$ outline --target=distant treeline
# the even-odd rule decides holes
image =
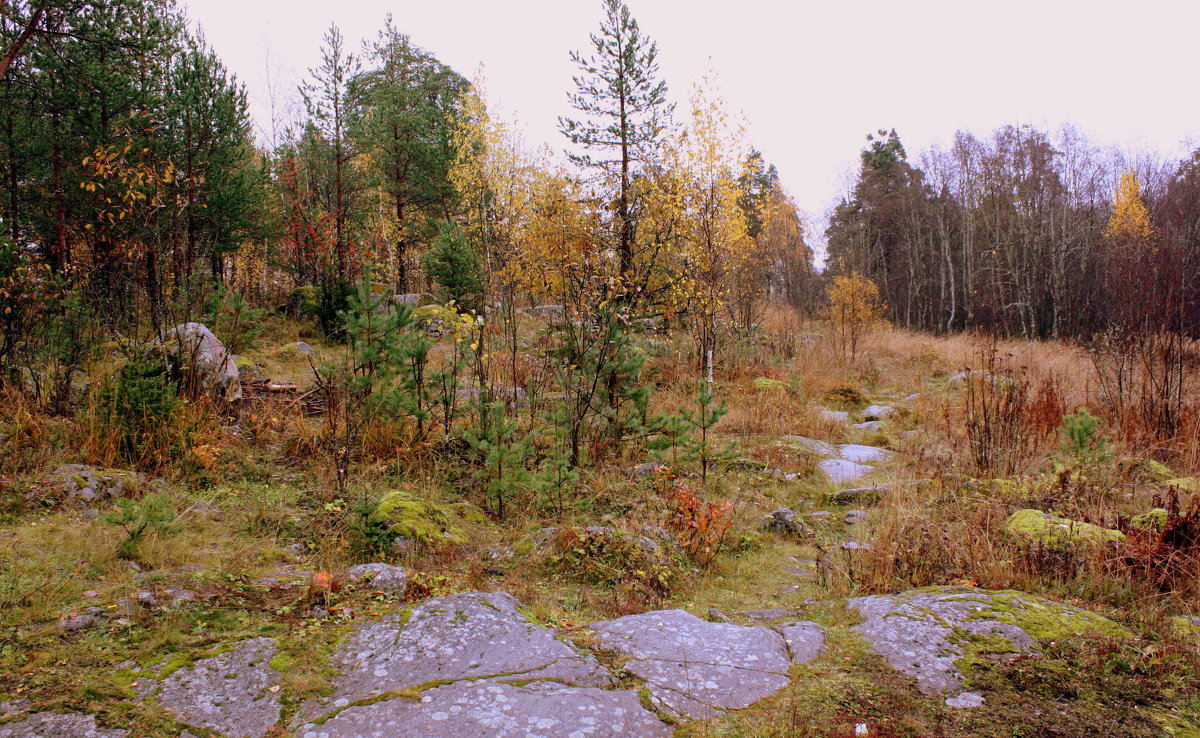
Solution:
[[[1129,329],[1133,324],[1183,330],[1195,336],[1200,323],[1200,150],[1182,162],[1128,164],[1118,155],[1089,144],[1077,131],[1067,127],[1055,136],[1026,126],[1005,126],[985,140],[961,131],[948,149],[935,148],[911,162],[895,131],[883,131],[869,137],[854,190],[834,210],[827,232],[831,270],[861,272],[878,284],[893,322],[903,327],[940,332],[980,328],[1020,337],[1086,337],[1115,328]]]

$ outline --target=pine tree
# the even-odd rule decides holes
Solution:
[[[323,38],[321,66],[308,70],[312,80],[302,85],[300,90],[312,124],[332,146],[332,155],[334,244],[336,260],[336,275],[338,283],[347,284],[350,276],[348,252],[348,235],[346,226],[348,203],[347,166],[355,154],[348,141],[348,109],[351,79],[358,73],[360,65],[356,56],[345,51],[342,34],[336,25],[331,25]]]
[[[642,36],[637,22],[621,0],[603,0],[605,15],[598,34],[591,34],[592,55],[572,51],[571,57],[582,73],[573,79],[577,90],[569,96],[571,105],[582,115],[581,119],[559,118],[560,128],[572,144],[585,150],[583,154],[573,153],[571,158],[581,166],[599,171],[608,198],[616,210],[616,249],[621,277],[629,278],[633,269],[637,219],[633,199],[633,184],[639,167],[652,159],[673,110],[666,97],[666,83],[658,79],[657,45]]]
[[[409,253],[423,235],[437,232],[425,223],[448,218],[455,204],[455,192],[449,173],[455,158],[454,137],[463,97],[470,85],[462,76],[416,45],[395,27],[390,16],[376,41],[367,48],[374,67],[353,79],[352,129],[359,149],[370,153],[370,160],[383,186],[394,221],[396,276],[397,291],[406,292],[410,288],[408,270]]]

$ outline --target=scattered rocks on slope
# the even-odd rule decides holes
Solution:
[[[390,565],[385,563],[377,562],[352,566],[346,570],[346,574],[353,580],[367,582],[372,588],[398,597],[403,595],[407,588],[409,578],[412,572],[407,568]]]
[[[1022,509],[1012,514],[1005,523],[1003,529],[1009,535],[1023,538],[1050,548],[1060,549],[1070,546],[1097,546],[1125,541],[1125,535],[1117,530],[1059,517],[1035,509]]]
[[[1112,635],[1128,635],[1121,627],[1102,617],[1080,609],[1014,591],[990,591],[964,587],[928,587],[891,595],[851,598],[847,604],[864,616],[864,622],[856,628],[868,641],[876,652],[886,657],[893,668],[916,679],[919,690],[924,694],[948,696],[947,704],[958,707],[975,706],[982,702],[962,693],[965,681],[960,664],[983,658],[995,658],[1036,651],[1038,639],[1070,637],[1091,631],[1100,631]]]
[[[0,724],[0,738],[121,738],[128,735],[128,731],[120,729],[102,729],[97,726],[94,716],[76,713],[64,713],[46,712],[35,714],[16,722]]]
[[[337,717],[318,726],[307,725],[297,731],[297,735],[361,736],[353,727],[368,719],[362,715],[405,715],[404,720],[415,720],[413,700],[399,696],[387,699],[388,694],[451,683],[468,682],[445,694],[422,693],[430,713],[421,720],[434,720],[433,713],[459,700],[487,700],[487,695],[476,690],[505,679],[521,683],[553,679],[559,687],[607,687],[613,679],[593,657],[556,638],[556,632],[536,625],[519,612],[519,602],[504,592],[472,592],[433,598],[414,607],[409,616],[397,612],[360,628],[332,655],[332,666],[341,673],[333,678],[333,696],[314,700],[301,707],[302,720],[311,720],[336,713]],[[557,718],[556,707],[568,693],[563,692],[555,700],[533,694],[518,694],[531,709],[547,709],[540,717]],[[478,720],[494,720],[497,726],[518,716],[503,712],[499,703],[491,711],[480,714]],[[355,703],[378,700],[386,698],[370,706]],[[580,695],[584,703],[591,697]]]
[[[668,610],[636,614],[594,624],[590,627],[599,634],[601,647],[613,649],[630,657],[624,668],[647,683],[651,698],[661,709],[686,718],[706,718],[720,714],[723,710],[744,708],[780,690],[789,682],[788,671],[793,659],[784,636],[772,628],[707,622],[681,610]],[[812,651],[809,633],[796,656],[803,657]]]
[[[262,738],[279,720],[281,708],[279,697],[272,689],[278,682],[278,673],[269,665],[276,652],[274,639],[262,637],[236,642],[226,651],[177,669],[157,678],[148,677],[140,681],[138,689],[142,697],[153,697],[157,703],[184,723],[199,728],[207,728],[229,738]]]

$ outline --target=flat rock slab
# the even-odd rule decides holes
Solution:
[[[836,485],[844,484],[856,481],[873,471],[874,467],[843,459],[825,459],[818,464],[818,468],[825,473],[832,483]]]
[[[782,689],[789,681],[788,673],[792,660],[782,634],[766,627],[707,622],[682,610],[665,610],[627,616],[614,620],[595,623],[590,627],[599,635],[601,648],[612,649],[631,657],[623,668],[646,682],[652,700],[665,711],[687,718],[706,718],[721,714],[723,710],[744,708]]]
[[[572,687],[553,682],[532,682],[521,686],[494,681],[462,681],[428,690],[417,699],[398,698],[345,709],[319,725],[305,725],[295,732],[296,738],[415,738],[422,737],[453,738],[508,737],[556,738],[570,736],[652,738],[670,736],[672,729],[643,707],[636,692]]]
[[[0,725],[0,738],[121,738],[128,735],[128,731],[120,729],[98,729],[94,716],[76,713],[64,713],[46,712],[32,715],[20,721]]]
[[[210,729],[229,738],[262,738],[279,720],[281,707],[278,695],[270,690],[278,681],[278,673],[269,665],[276,652],[275,641],[269,638],[255,638],[236,642],[229,651],[198,660],[190,666],[177,669],[158,681],[143,680],[150,688],[143,691],[143,696],[151,696],[166,710],[188,725]]]
[[[508,594],[472,592],[433,598],[414,607],[408,617],[397,612],[360,628],[333,655],[331,664],[340,674],[333,678],[334,695],[301,706],[302,720],[311,720],[359,702],[389,693],[437,683],[505,678],[517,681],[545,679],[580,687],[603,687],[611,684],[611,676],[594,658],[555,638],[557,632],[534,624],[518,611],[519,603]]]
[[[794,664],[801,664],[809,662],[817,658],[824,649],[824,628],[811,621],[801,621],[778,626],[779,631],[783,637],[790,653]]]
[[[778,444],[798,449],[806,449],[817,454],[829,456],[838,456],[839,453],[836,447],[830,443],[807,437],[795,435],[786,435],[780,437]]]
[[[963,587],[927,587],[893,595],[852,598],[847,603],[864,617],[864,622],[856,628],[868,641],[876,652],[886,657],[893,668],[916,679],[918,688],[925,695],[948,695],[947,704],[953,707],[974,706],[982,700],[963,694],[964,678],[957,662],[965,657],[993,657],[1037,651],[1037,638],[1064,638],[1095,630],[1114,635],[1125,635],[1124,629],[1104,618],[1083,610],[1030,595],[1012,591],[992,591]]]
[[[877,447],[854,444],[843,444],[838,447],[841,457],[849,461],[862,464],[884,462],[894,456],[894,452]]]
[[[844,411],[823,410],[819,412],[819,417],[826,422],[845,423],[849,421],[849,413]]]

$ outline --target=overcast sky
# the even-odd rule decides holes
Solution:
[[[749,138],[780,171],[784,183],[807,212],[818,218],[842,195],[868,131],[895,127],[912,156],[934,142],[948,143],[957,128],[983,134],[1010,122],[1054,128],[1070,120],[1096,141],[1181,156],[1200,135],[1195,32],[1200,26],[1200,3],[1195,0],[1144,0],[1140,3],[1099,0],[852,0],[627,0],[644,33],[658,42],[661,72],[676,100],[685,101],[693,84],[709,69],[716,71],[724,98],[750,121]],[[277,88],[277,105],[284,105],[310,67],[318,65],[320,39],[332,21],[338,23],[352,49],[378,32],[388,12],[413,40],[470,79],[482,62],[491,103],[524,123],[529,141],[563,148],[556,117],[570,112],[565,99],[574,69],[567,52],[586,47],[601,18],[600,0],[185,0],[193,24],[199,24],[217,53],[249,88],[252,112],[264,137],[270,134],[270,86]]]

